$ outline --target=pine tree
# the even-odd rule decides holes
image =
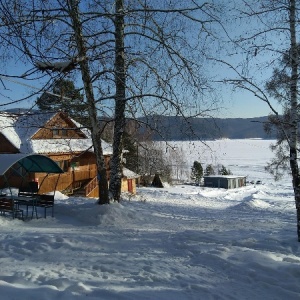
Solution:
[[[225,169],[227,168],[223,165],[222,165],[218,172],[218,174],[223,175],[232,175],[231,171],[229,169]]]
[[[87,125],[87,108],[84,98],[79,89],[76,89],[74,83],[69,80],[62,79],[62,80],[57,81],[53,84],[52,89],[48,92],[44,92],[37,100],[37,105],[40,110],[47,111],[62,111],[67,112],[69,116],[70,116],[82,124]]]
[[[200,182],[203,176],[203,168],[200,162],[196,161],[194,161],[191,174],[191,178],[196,184],[200,184]]]
[[[213,166],[211,164],[207,165],[207,166],[205,170],[205,176],[214,175],[215,175],[215,171]]]

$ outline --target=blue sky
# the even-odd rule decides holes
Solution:
[[[247,118],[264,116],[268,115],[271,111],[267,104],[256,98],[253,94],[245,92],[240,91],[232,92],[228,91],[224,91],[222,97],[223,99],[221,104],[220,102],[220,109],[216,117],[225,118]],[[15,107],[19,108],[30,107],[36,98],[38,96],[34,96],[33,98],[8,106],[1,106],[5,103],[12,101],[17,100],[22,97],[25,97],[35,90],[34,88],[30,88],[22,85],[5,80],[2,80],[3,84],[0,84],[0,109],[15,108]],[[22,81],[16,78],[15,81],[22,83]],[[34,83],[27,83],[34,87]],[[277,104],[274,102],[275,108]],[[40,86],[36,86],[37,89]]]
[[[267,116],[271,111],[267,104],[255,97],[252,93],[239,90],[233,91],[228,88],[223,87],[220,83],[216,87],[222,99],[219,105],[220,109],[215,117],[224,118],[247,118]],[[10,106],[3,106],[3,104],[26,97],[27,96],[41,88],[42,84],[35,81],[27,82],[26,83],[20,79],[14,79],[14,81],[32,86],[32,88],[3,79],[0,81],[0,110],[4,110],[10,108],[28,108],[32,106],[37,97],[37,95],[29,99],[14,104]],[[30,66],[25,67],[24,65],[19,66],[12,64],[3,69],[1,73],[19,75],[25,72],[26,69],[30,69]],[[274,105],[276,109],[279,108],[274,100]],[[227,72],[224,68],[221,73]],[[220,68],[216,69],[220,72]]]
[[[266,116],[270,114],[271,110],[267,104],[250,93],[242,92],[235,92],[237,93],[227,95],[223,95],[224,99],[224,103],[223,104],[224,108],[220,112],[220,117],[231,118],[246,118]],[[279,110],[280,108],[275,101],[272,104],[275,108]]]

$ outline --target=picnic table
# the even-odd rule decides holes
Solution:
[[[40,207],[44,209],[44,218],[48,217],[47,216],[47,209],[50,208],[52,209],[52,217],[54,217],[54,195],[52,195],[26,194],[19,193],[17,196],[12,195],[10,196],[0,196],[0,213],[4,214],[7,213],[11,213],[13,217],[21,216],[22,220],[26,216],[27,219],[29,215],[29,208],[31,208],[31,220],[35,217],[38,218],[38,213],[37,208]],[[22,207],[25,206],[26,208],[26,215],[24,215]]]
[[[37,205],[38,199],[37,195],[26,196],[22,195],[17,195],[19,196],[12,196],[12,198],[14,201],[18,209],[23,206],[26,206],[26,218],[28,218],[28,208],[30,207],[32,208],[31,219],[33,219],[35,213],[36,218],[38,218],[37,209]]]

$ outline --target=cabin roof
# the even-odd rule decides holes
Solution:
[[[53,153],[65,153],[72,152],[93,151],[91,135],[90,131],[82,126],[82,125],[71,118],[68,119],[78,128],[83,132],[86,138],[70,139],[71,138],[62,139],[32,139],[32,136],[39,130],[59,112],[53,113],[45,113],[19,114],[15,114],[4,112],[0,112],[0,132],[6,137],[8,141],[18,149],[19,149],[20,153],[36,153],[40,154]],[[103,153],[106,155],[112,154],[112,149],[111,145],[102,140]]]

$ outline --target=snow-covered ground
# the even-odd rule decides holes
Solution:
[[[241,173],[263,181],[262,185],[251,185],[234,190],[214,189],[185,185],[162,188],[138,188],[138,195],[129,199],[125,194],[123,202],[99,207],[93,199],[65,197],[58,193],[56,199],[55,216],[24,221],[0,217],[0,300],[19,299],[25,300],[40,299],[167,299],[300,299],[300,250],[296,235],[296,220],[292,189],[289,176],[275,183],[262,167],[273,156],[268,149],[269,141],[252,140],[211,142],[223,155],[225,163],[235,173]],[[195,158],[190,153],[189,158],[192,163]]]

